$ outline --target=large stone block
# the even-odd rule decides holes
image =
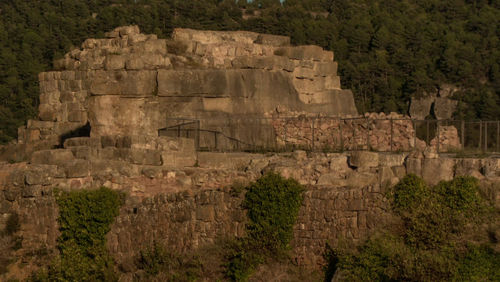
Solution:
[[[380,154],[379,157],[380,166],[386,166],[390,167],[397,166],[403,166],[404,164],[405,158],[408,156],[405,154],[397,154],[391,153],[389,154]]]
[[[232,80],[237,83],[241,80],[234,77],[229,78],[227,72],[223,70],[188,70],[184,71],[164,70],[160,70],[158,73],[158,96],[204,96],[221,97],[230,95],[228,87],[230,82],[227,79]],[[244,88],[240,81],[240,92],[244,92]]]
[[[406,173],[409,174],[414,174],[418,176],[422,176],[422,159],[414,158],[408,158],[406,161]]]
[[[78,178],[85,177],[89,176],[90,170],[90,162],[86,160],[78,159],[79,160],[74,160],[64,164],[64,169],[66,173],[66,177],[69,178]]]
[[[45,164],[56,165],[63,164],[70,161],[75,160],[71,150],[63,149],[55,149],[51,150],[43,150],[34,152],[31,157],[31,164]]]
[[[426,116],[430,114],[431,107],[433,102],[434,102],[434,97],[425,97],[421,98],[412,98],[411,100],[410,107],[409,111],[410,115],[413,119],[424,120]]]
[[[106,159],[118,161],[123,161],[139,165],[149,165],[158,166],[162,165],[161,156],[161,152],[157,150],[139,149],[130,149],[122,148],[108,147],[102,149],[99,153],[100,159]]]
[[[159,109],[159,105],[154,98],[122,98],[118,96],[106,95],[108,96],[94,96],[89,99],[89,120],[91,128],[91,136],[114,135],[139,135],[158,136],[158,130],[160,126],[161,116]]]
[[[437,119],[450,119],[455,111],[459,101],[450,99],[449,98],[437,97],[436,99],[435,97],[434,112]]]
[[[64,144],[64,148],[82,146],[101,147],[100,138],[82,137],[75,137],[73,138],[69,138],[65,140]]]
[[[40,104],[39,107],[39,113],[38,115],[41,120],[46,121],[56,121],[57,119],[57,115],[60,108],[60,104]]]
[[[96,71],[90,86],[91,95],[121,95],[131,97],[140,97],[153,96],[157,92],[156,77],[156,71],[148,71],[145,70],[141,71]]]
[[[379,166],[379,153],[374,152],[362,151],[353,151],[349,159],[349,164],[350,166],[363,169],[366,168],[376,167]]]
[[[453,159],[445,158],[441,158],[437,159],[424,159],[422,165],[422,176],[424,180],[427,184],[434,185],[443,180],[446,181],[452,180],[454,176],[454,168],[455,162]]]
[[[124,69],[125,67],[125,60],[126,60],[125,56],[121,55],[108,55],[105,60],[104,65],[105,69],[108,70],[117,70]]]
[[[277,51],[279,55],[279,53],[283,53],[283,55],[288,57],[292,59],[301,60],[327,61],[333,61],[333,52],[329,51],[324,51],[321,47],[313,45],[306,45],[304,46],[288,47],[284,47]]]
[[[32,165],[24,172],[26,184],[31,185],[47,185],[52,183],[53,179],[57,173],[57,166],[53,165]]]
[[[285,46],[290,45],[290,37],[286,36],[282,36],[265,34],[259,34],[256,40],[255,39],[255,43],[259,44],[275,46]]]

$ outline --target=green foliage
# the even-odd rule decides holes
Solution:
[[[282,5],[276,0],[246,2],[233,0],[215,1],[194,0],[186,1],[171,0],[55,1],[12,1],[0,1],[0,102],[0,142],[5,143],[17,135],[17,127],[36,114],[39,101],[37,73],[51,68],[52,60],[60,57],[74,46],[79,46],[86,38],[103,36],[104,32],[121,25],[138,24],[143,31],[165,37],[176,27],[217,30],[245,30],[291,36],[294,44],[315,44],[335,52],[343,85],[353,90],[360,111],[396,111],[405,112],[411,95],[435,91],[444,83],[452,83],[464,90],[455,95],[460,102],[456,117],[472,119],[500,119],[499,95],[500,83],[500,43],[498,31],[500,27],[500,6],[497,1],[433,0],[424,1],[366,0],[350,1],[288,0]],[[242,8],[259,12],[259,16],[242,19]]]
[[[41,273],[33,280],[38,281],[66,280],[73,281],[117,281],[114,271],[114,262],[107,252],[105,244],[106,240],[105,235],[109,232],[111,224],[118,213],[124,198],[121,193],[102,187],[95,190],[81,190],[68,192],[62,191],[55,191],[59,210],[59,223],[61,234],[58,240],[58,248],[61,254],[49,267],[47,271]]]
[[[195,281],[202,277],[202,268],[203,266],[200,260],[197,256],[183,256],[167,252],[160,243],[155,243],[144,251],[141,251],[137,262],[138,268],[144,270],[148,276],[146,279],[157,276],[162,273],[161,280],[164,281]]]
[[[443,181],[433,187],[429,187],[416,175],[408,175],[395,186],[390,196],[394,211],[403,220],[403,228],[395,233],[387,232],[374,236],[353,252],[345,249],[337,250],[338,267],[344,281],[352,281],[498,281],[500,273],[500,254],[492,249],[488,241],[477,242],[468,240],[469,231],[487,233],[477,228],[489,217],[493,222],[498,216],[492,213],[487,201],[481,197],[477,180],[471,177],[458,177],[450,181]]]
[[[285,250],[289,248],[289,243],[293,235],[293,226],[296,220],[302,201],[302,196],[303,188],[295,179],[285,179],[278,174],[272,173],[268,173],[249,186],[242,206],[247,210],[247,216],[249,220],[246,227],[248,236],[272,253],[277,255],[280,250]]]
[[[249,220],[246,226],[247,233],[246,237],[233,243],[231,248],[232,252],[228,255],[227,274],[229,278],[235,281],[243,281],[247,280],[255,268],[262,263],[268,258],[275,258],[283,257],[289,248],[289,244],[293,235],[293,226],[296,220],[303,199],[302,194],[304,190],[302,186],[295,180],[291,179],[286,179],[275,173],[268,173],[249,185],[242,205],[247,211],[247,216]]]

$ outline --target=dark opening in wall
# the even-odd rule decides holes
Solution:
[[[59,147],[62,148],[64,143],[66,139],[68,139],[76,137],[90,137],[91,127],[89,122],[86,123],[86,124],[78,128],[63,134],[60,137]]]

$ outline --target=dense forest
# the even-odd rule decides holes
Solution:
[[[121,25],[138,24],[145,33],[157,33],[160,37],[168,37],[174,27],[221,30],[246,30],[291,36],[293,44],[316,44],[335,52],[344,88],[353,89],[359,111],[407,112],[410,96],[435,92],[443,83],[454,84],[462,90],[454,97],[460,101],[457,118],[472,119],[500,119],[500,0],[287,0],[282,3],[278,0],[256,0],[249,3],[243,0],[48,0],[41,1],[15,0],[1,0],[0,5],[0,144],[17,137],[17,127],[36,114],[38,102],[37,73],[51,69],[52,61],[90,37],[102,37],[103,33]]]

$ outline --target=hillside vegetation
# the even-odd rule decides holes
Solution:
[[[52,0],[42,1],[8,0],[0,2],[0,144],[17,137],[17,127],[36,114],[38,103],[37,73],[51,69],[52,61],[90,37],[102,37],[103,33],[121,25],[138,24],[144,32],[157,34],[161,37],[167,37],[174,27],[221,30],[246,30],[291,36],[294,44],[316,44],[335,52],[344,88],[353,88],[359,111],[391,111],[406,112],[410,96],[433,92],[445,83],[452,83],[463,90],[455,97],[461,101],[458,118],[475,119],[500,119],[499,95],[500,91],[500,0],[425,0],[415,1],[379,0],[288,0],[282,4],[277,0],[256,0],[249,4],[242,0]]]

